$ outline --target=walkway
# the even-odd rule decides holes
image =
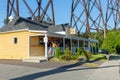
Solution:
[[[13,60],[0,60],[0,76],[1,80],[120,80],[120,76],[119,78],[120,72],[120,66],[119,57],[116,58],[116,55],[115,58],[113,60],[107,61],[101,65],[101,66],[97,68],[97,67],[92,67],[93,65],[96,66],[95,64],[97,64],[96,62],[92,63],[80,62],[74,64],[68,63],[49,62],[37,63],[26,63],[21,61]]]
[[[86,62],[79,62],[74,64],[66,63],[51,62],[35,63],[24,63],[20,61],[11,60],[7,61],[9,60],[0,60],[0,73],[1,71],[0,76],[1,80],[86,80],[90,77],[88,76],[94,73],[95,69],[91,67],[85,66]]]
[[[108,61],[104,63],[97,69],[96,70],[90,77],[89,80],[120,80],[120,59],[119,61],[120,57],[120,56],[115,56],[113,60]]]

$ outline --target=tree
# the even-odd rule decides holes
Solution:
[[[100,48],[103,43],[104,38],[103,34],[103,30],[102,30],[98,32],[96,32],[93,34],[93,38],[99,40],[99,47],[100,45]]]
[[[4,19],[4,24],[6,24],[10,21],[8,19]]]
[[[120,49],[119,51],[120,47],[120,30],[116,30],[118,31],[108,31],[108,33],[106,37],[103,42],[102,47],[103,49],[108,50],[112,53],[114,52],[112,51],[116,51],[116,53],[120,53]]]

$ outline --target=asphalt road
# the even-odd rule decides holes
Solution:
[[[97,69],[93,67],[90,67],[83,62],[74,63],[74,64],[69,63],[65,63],[51,62],[35,63],[28,63],[20,61],[14,60],[0,60],[0,79],[3,80],[89,80],[87,79],[91,76],[90,75]]]

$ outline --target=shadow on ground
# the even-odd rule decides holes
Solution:
[[[34,80],[42,77],[46,77],[47,76],[56,74],[61,73],[72,71],[82,70],[95,69],[107,68],[112,67],[116,67],[120,66],[120,65],[115,65],[100,67],[93,67],[83,68],[71,69],[69,68],[73,68],[84,64],[85,63],[87,62],[77,62],[79,63],[71,64],[67,65],[56,68],[51,70],[40,72],[27,75],[26,75],[19,77],[11,79],[9,80]],[[89,63],[95,62],[96,61],[100,59],[98,59],[94,61],[89,61]],[[119,59],[120,57],[118,58],[119,57],[114,57],[113,55],[114,59]],[[112,57],[112,59],[113,59],[113,58]]]
[[[120,59],[120,55],[110,55],[110,60],[119,60]]]

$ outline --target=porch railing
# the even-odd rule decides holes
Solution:
[[[48,47],[47,53],[48,51],[48,57],[53,57],[55,52],[55,49],[57,48],[54,48]],[[74,47],[73,46],[71,50],[72,54],[75,54],[77,50],[78,47]],[[60,47],[62,53],[63,52],[64,52],[65,47],[64,49],[64,47]],[[79,48],[83,48],[83,49],[88,50],[88,47],[84,47],[84,49],[83,47],[79,47]]]

